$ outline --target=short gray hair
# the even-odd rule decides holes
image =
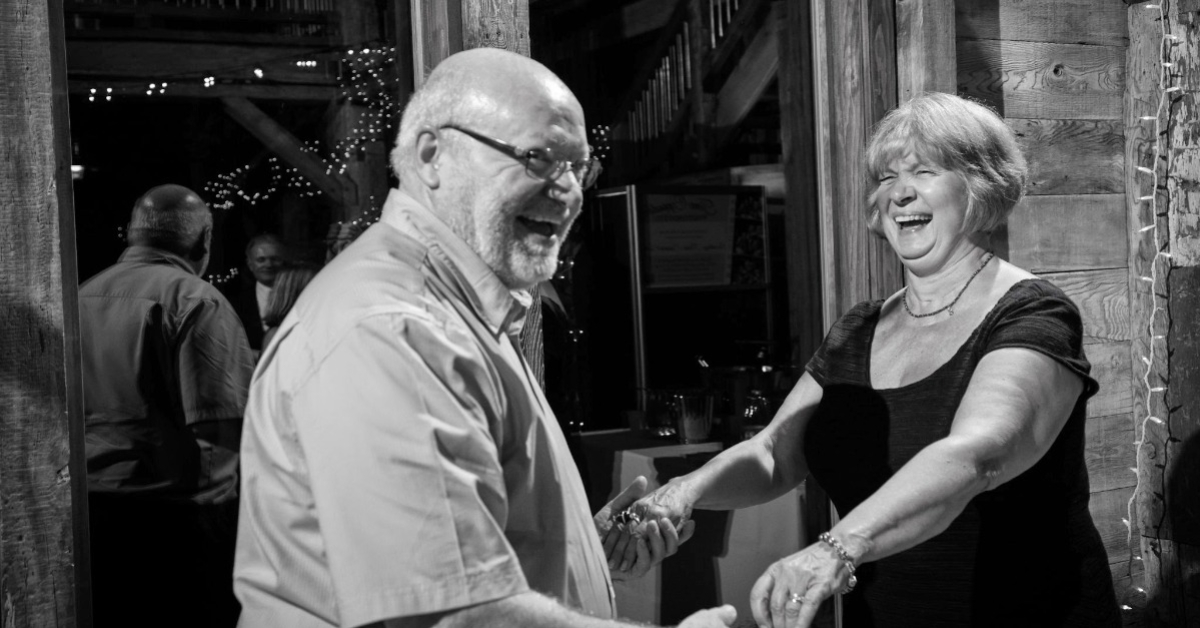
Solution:
[[[909,153],[962,176],[968,191],[968,204],[964,225],[967,233],[990,233],[1005,223],[1013,208],[1022,199],[1027,178],[1027,166],[1013,132],[993,110],[979,103],[947,93],[927,93],[915,97],[890,112],[880,121],[868,145],[866,156],[866,167],[871,181],[877,181],[890,162]],[[868,226],[873,232],[882,236],[879,213],[875,205],[879,187],[875,187],[867,198]]]
[[[145,193],[134,205],[129,226],[128,240],[132,244],[143,244],[184,254],[202,237],[204,232],[212,227],[213,219],[210,209],[201,197],[184,186],[169,184],[155,187]]]
[[[483,114],[488,108],[480,100],[487,97],[471,87],[471,77],[460,67],[453,64],[443,64],[436,69],[410,99],[402,115],[396,145],[390,156],[391,165],[397,177],[403,179],[404,172],[416,169],[415,143],[420,133],[427,129],[435,129],[451,123],[474,127],[482,122]],[[445,143],[450,135],[439,140]]]

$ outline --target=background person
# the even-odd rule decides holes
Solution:
[[[949,94],[928,94],[901,105],[882,120],[867,149],[868,171],[877,184],[868,201],[869,225],[891,245],[904,267],[907,286],[887,299],[860,303],[838,320],[768,428],[638,502],[633,512],[680,521],[694,508],[731,509],[767,501],[795,488],[811,470],[844,517],[819,542],[773,564],[753,587],[751,605],[760,626],[808,626],[822,600],[844,590],[845,626],[1120,626],[1105,550],[1088,511],[1089,488],[1083,453],[1086,400],[1098,390],[1082,347],[1082,326],[1076,306],[1054,285],[993,256],[988,235],[1005,222],[1025,186],[1026,167],[1011,130],[990,109]],[[626,541],[609,537],[609,550],[620,555]]]
[[[260,352],[264,344],[263,339],[266,328],[263,320],[278,273],[284,266],[287,261],[286,250],[281,240],[273,234],[261,234],[251,239],[246,248],[246,264],[254,281],[235,282],[238,287],[237,292],[229,296],[244,327],[251,349]]]
[[[277,273],[262,321],[266,329],[262,343],[263,348],[269,345],[283,320],[292,307],[302,291],[316,274],[319,269],[309,264],[298,264],[294,263],[286,266]]]
[[[207,266],[213,218],[205,202],[192,191],[175,184],[151,188],[134,206],[128,232],[128,246],[118,262],[84,283],[79,290],[94,611],[96,626],[232,626],[238,613],[231,580],[237,500],[237,451],[253,358],[238,320],[226,299],[200,276]]]
[[[519,336],[534,285],[553,276],[561,244],[580,211],[584,189],[593,183],[599,167],[589,156],[582,108],[568,88],[544,66],[525,57],[492,48],[455,53],[436,67],[405,109],[392,162],[402,186],[387,197],[380,220],[333,259],[300,296],[258,369],[249,404],[243,451],[244,482],[234,586],[244,607],[241,626],[335,627],[340,626],[616,626],[612,585],[597,531],[611,525],[609,515],[642,494],[645,484],[636,485],[593,518],[562,432],[520,350]],[[648,521],[648,535],[635,543],[640,565],[676,551],[675,528]],[[737,614],[731,606],[695,613],[684,623],[690,627],[728,625]]]

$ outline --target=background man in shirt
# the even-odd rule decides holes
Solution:
[[[213,216],[197,194],[175,184],[151,188],[134,206],[129,227],[128,246],[118,262],[86,282],[79,290],[85,396],[86,443],[96,626],[231,626],[237,619],[237,604],[233,597],[231,575],[237,496],[237,449],[253,358],[237,318],[223,295],[200,277],[208,262]]]
[[[402,186],[389,195],[380,220],[326,266],[301,296],[267,354],[252,386],[243,445],[243,496],[234,587],[243,605],[242,626],[328,627],[333,626],[616,626],[610,574],[596,528],[637,496],[626,493],[594,519],[562,433],[522,355],[518,339],[533,285],[552,276],[562,241],[580,211],[584,187],[594,181],[582,110],[568,88],[544,66],[526,58],[492,48],[454,54],[436,68],[405,111],[392,161]],[[639,563],[675,552],[677,533],[666,520],[639,544]],[[685,626],[727,626],[735,618],[732,606],[695,613]]]
[[[277,274],[283,267],[286,260],[284,244],[277,236],[270,234],[262,234],[251,239],[246,248],[246,263],[254,282],[234,282],[240,288],[237,293],[229,296],[244,327],[251,348],[256,351],[261,351],[265,329],[262,321]]]

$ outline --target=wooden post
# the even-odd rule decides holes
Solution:
[[[822,340],[826,328],[822,316],[822,288],[817,270],[821,265],[819,209],[818,205],[813,84],[813,64],[810,37],[812,30],[810,6],[806,3],[787,2],[780,41],[778,81],[780,104],[783,168],[786,188],[785,211],[785,228],[789,307],[789,327],[792,333],[795,366],[802,367],[811,357]]]
[[[866,228],[867,179],[865,169],[865,148],[873,125],[896,103],[896,54],[894,46],[895,20],[892,0],[810,0],[814,112],[817,195],[817,217],[820,234],[822,333],[858,301],[884,297],[899,289],[902,283],[901,267],[889,246]],[[828,501],[823,491],[810,479],[806,483],[805,528],[810,538],[829,528],[831,522]]]
[[[0,220],[0,398],[0,625],[16,627],[90,625],[89,571],[80,354],[65,57],[62,2],[57,1],[11,0],[0,5]]]
[[[1126,190],[1130,235],[1129,285],[1130,293],[1135,404],[1134,425],[1140,439],[1135,519],[1141,536],[1130,550],[1143,560],[1146,596],[1143,620],[1147,626],[1180,626],[1200,623],[1200,475],[1200,319],[1200,196],[1194,184],[1200,177],[1200,105],[1200,44],[1193,35],[1200,24],[1199,6],[1181,6],[1179,2],[1165,2],[1166,20],[1161,20],[1159,8],[1136,4],[1128,8],[1129,41],[1125,106],[1126,146]],[[1178,39],[1164,41],[1164,30]],[[1153,159],[1157,139],[1160,159]],[[1149,386],[1142,378],[1149,367]],[[1164,92],[1164,88],[1178,87],[1178,92]]]
[[[939,92],[956,93],[957,61],[955,51],[956,24],[954,0],[896,0],[896,48],[899,100],[903,102],[923,92]]]
[[[528,0],[512,0],[500,3],[477,0],[410,0],[413,38],[414,80],[418,86],[438,63],[449,55],[462,50],[481,47],[501,48],[526,56],[530,55]],[[533,291],[534,299],[527,316],[521,337],[522,350],[540,384],[544,386],[544,367],[541,300],[537,287]]]
[[[867,229],[865,203],[868,191],[864,163],[866,143],[874,123],[896,104],[896,59],[891,34],[895,31],[891,0],[848,0],[844,2],[811,1],[814,80],[813,92],[816,106],[818,192],[821,228],[824,325],[826,329],[854,304],[865,299],[884,297],[899,289],[902,283],[901,269],[891,248]]]

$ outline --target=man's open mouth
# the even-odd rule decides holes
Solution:
[[[551,237],[556,234],[558,228],[556,224],[552,222],[540,220],[523,216],[518,216],[517,219],[525,228],[535,233],[544,237]]]

